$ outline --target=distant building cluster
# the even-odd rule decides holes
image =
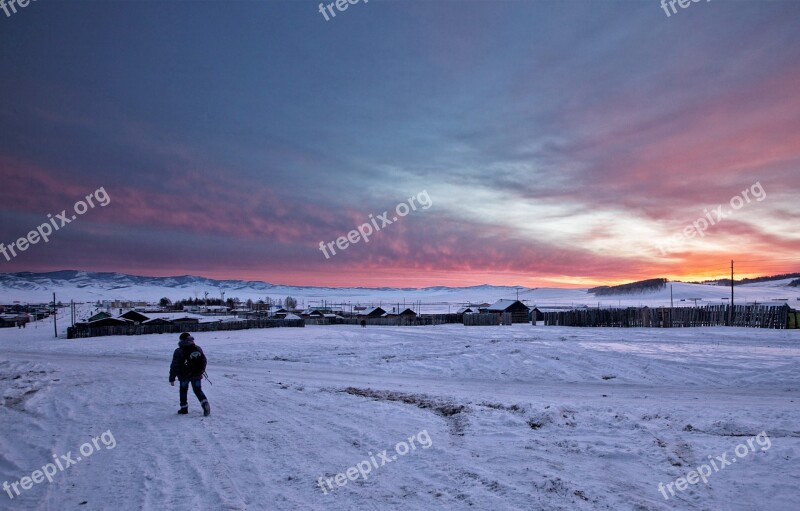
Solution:
[[[92,328],[97,327],[120,326],[144,325],[194,324],[223,321],[224,319],[212,316],[202,315],[187,313],[171,313],[167,312],[143,313],[136,310],[129,310],[115,316],[105,311],[100,311],[83,321],[76,323],[76,326],[86,326]]]
[[[52,304],[13,304],[9,305],[0,305],[0,328],[26,327],[28,323],[45,319],[52,314]]]
[[[283,306],[277,303],[227,301],[230,305],[195,303],[170,305],[162,300],[161,306],[142,301],[120,300],[97,301],[95,314],[79,322],[80,326],[97,327],[135,325],[162,325],[269,319],[306,320],[313,324],[320,324],[383,319],[400,319],[406,321],[425,318],[413,307],[384,305],[330,305],[300,308]],[[469,304],[458,309],[452,316],[462,316],[466,314],[485,314],[496,315],[500,318],[511,318],[512,323],[524,323],[542,319],[543,310],[529,307],[519,300],[502,299],[492,303]]]

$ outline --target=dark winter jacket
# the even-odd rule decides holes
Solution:
[[[206,368],[207,360],[201,348],[195,344],[190,340],[183,340],[178,343],[179,347],[175,350],[170,368],[169,382],[174,382],[176,378],[180,381],[188,381],[201,379]],[[200,359],[196,369],[193,372],[189,367],[189,359],[195,351],[200,355],[193,355]]]

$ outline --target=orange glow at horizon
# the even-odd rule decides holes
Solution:
[[[672,281],[695,282],[728,278],[730,273],[721,266],[719,270],[707,270],[699,267],[683,273],[667,272],[654,269],[652,273],[623,275],[616,277],[587,277],[560,275],[547,276],[510,272],[464,272],[430,271],[420,272],[408,270],[406,276],[402,270],[385,269],[379,272],[367,270],[339,270],[334,273],[308,272],[299,270],[283,271],[221,270],[189,271],[185,269],[163,270],[148,272],[148,276],[168,277],[189,274],[219,280],[261,281],[276,285],[311,287],[349,288],[353,287],[374,288],[390,287],[394,288],[465,287],[484,285],[507,286],[520,286],[528,288],[550,287],[557,288],[588,288],[605,285],[616,285],[653,278],[666,278]],[[735,272],[735,279],[749,278],[797,272],[800,266],[787,263],[781,266],[768,266],[762,271]],[[124,272],[139,275],[143,274],[141,269]]]

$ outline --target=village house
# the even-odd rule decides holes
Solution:
[[[119,316],[119,318],[124,319],[130,320],[135,324],[142,323],[149,320],[149,317],[136,311],[130,310]]]
[[[530,308],[518,300],[511,300],[501,299],[486,308],[486,312],[501,315],[504,313],[510,313],[512,316],[512,323],[526,323],[530,321]]]
[[[386,317],[395,318],[399,317],[408,319],[412,319],[417,317],[417,313],[409,308],[407,308],[398,313],[394,312],[386,314]]]
[[[386,311],[380,307],[372,307],[359,311],[357,315],[360,318],[379,318],[385,315]]]

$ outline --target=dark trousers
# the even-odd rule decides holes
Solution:
[[[194,379],[190,381],[179,381],[180,403],[181,407],[188,407],[188,391],[190,382],[193,390],[193,391],[197,398],[201,403],[207,399],[201,388],[202,379]]]

